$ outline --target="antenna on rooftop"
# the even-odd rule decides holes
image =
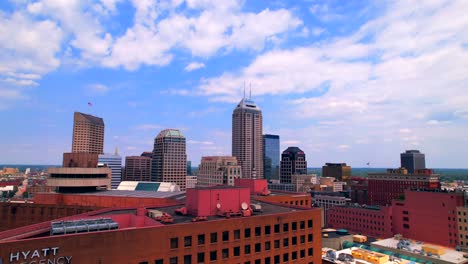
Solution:
[[[251,83],[249,83],[250,88],[249,99],[250,101],[251,99],[251,90],[252,92],[251,87]]]
[[[246,87],[245,83],[245,79],[244,81],[244,94],[243,99],[245,99],[245,85]]]

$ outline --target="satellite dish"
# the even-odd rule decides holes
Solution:
[[[219,210],[221,208],[221,204],[219,203],[217,203],[216,206]]]
[[[249,206],[248,205],[246,202],[244,202],[241,204],[241,208],[244,210],[247,210]]]

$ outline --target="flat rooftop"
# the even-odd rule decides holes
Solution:
[[[415,257],[423,259],[433,260],[434,263],[452,263],[457,264],[464,263],[468,262],[468,259],[463,256],[465,253],[458,251],[454,250],[453,248],[449,248],[437,245],[416,241],[410,240],[410,246],[411,252],[404,249],[402,250],[397,249],[398,240],[394,238],[390,238],[381,240],[371,243],[371,246],[393,251],[396,252],[402,252],[402,254],[414,255]],[[445,253],[440,255],[439,257],[431,256],[424,256],[414,252],[414,251],[419,252],[423,246],[431,246],[444,249]]]
[[[178,197],[185,196],[185,192],[180,191],[176,192],[165,192],[143,191],[120,190],[119,190],[109,190],[105,191],[90,192],[82,193],[70,193],[74,195],[95,196],[103,196],[122,197],[126,197],[147,198],[170,198],[177,199]]]
[[[322,259],[329,262],[340,264],[375,264],[362,259],[353,259],[353,261],[342,261],[338,259],[331,259],[332,258],[327,257],[326,252],[330,250],[335,251],[336,255],[336,258],[338,258],[339,255],[343,253],[348,255],[352,255],[351,254],[353,250],[358,250],[361,248],[355,247],[351,247],[353,248],[349,248],[337,251],[333,249],[327,248],[322,248]],[[411,262],[416,263],[426,263],[423,261],[420,262],[416,261],[409,261],[409,260],[390,258],[389,256],[389,261],[380,264],[410,264]]]

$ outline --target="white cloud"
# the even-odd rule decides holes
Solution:
[[[312,34],[317,37],[318,36],[320,36],[324,31],[325,33],[325,29],[324,28],[316,27],[312,29]]]
[[[135,127],[133,127],[135,128],[133,129],[146,131],[151,130],[156,130],[161,129],[161,126],[156,124],[141,124],[143,125],[139,125]]]
[[[188,139],[187,144],[192,144],[207,145],[212,145],[215,144],[211,141],[201,141],[193,140],[189,140]]]
[[[110,89],[109,87],[102,84],[91,84],[86,86],[86,91],[91,95],[103,95],[107,93]]]
[[[286,146],[293,145],[297,145],[301,143],[300,141],[296,140],[284,140],[280,142],[282,143],[281,144]]]
[[[400,131],[398,132],[403,133],[411,133],[411,130],[407,128],[403,128],[398,130]]]
[[[195,70],[200,69],[205,67],[205,65],[206,64],[197,62],[193,62],[189,64],[184,68],[185,71],[190,72]]]
[[[345,150],[349,149],[351,147],[349,145],[343,144],[341,145],[340,146],[339,144],[338,149]]]

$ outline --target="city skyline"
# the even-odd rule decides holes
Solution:
[[[468,168],[464,159],[468,154],[468,97],[466,93],[468,62],[468,21],[463,12],[468,9],[466,1],[412,3],[407,1],[343,3],[338,1],[270,2],[227,1],[224,6],[215,6],[203,1],[174,1],[158,5],[143,6],[124,1],[103,1],[92,4],[79,1],[62,6],[45,1],[13,1],[0,3],[0,37],[0,121],[4,127],[0,132],[0,164],[60,164],[62,153],[70,151],[73,126],[71,115],[76,111],[104,118],[105,125],[104,153],[111,153],[118,146],[122,157],[136,155],[152,150],[154,137],[162,130],[168,128],[180,129],[187,138],[187,158],[197,167],[202,156],[231,155],[231,111],[243,96],[244,83],[263,112],[263,133],[281,136],[280,152],[291,146],[297,146],[307,153],[309,167],[320,167],[327,162],[344,162],[353,167],[399,167],[399,153],[415,148],[426,154],[427,168]]]

